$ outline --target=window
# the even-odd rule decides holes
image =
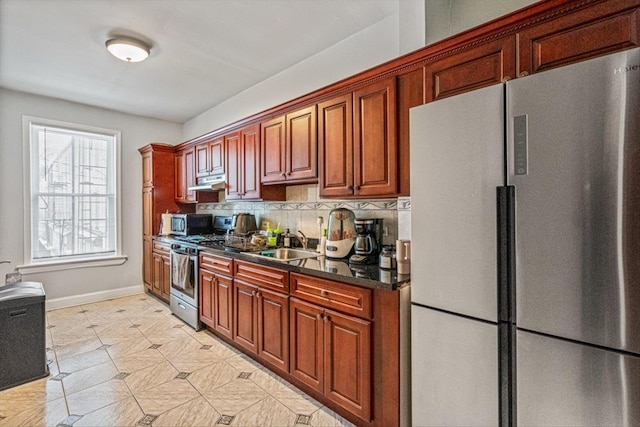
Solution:
[[[116,256],[120,254],[119,230],[118,164],[119,142],[119,132],[33,118],[25,118],[25,129],[28,133],[29,181],[27,185],[30,191],[29,206],[31,226],[28,241],[31,263],[71,261]]]

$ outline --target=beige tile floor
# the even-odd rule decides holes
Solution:
[[[351,426],[346,420],[206,331],[196,332],[171,314],[167,306],[153,297],[142,294],[47,312],[47,354],[51,361],[49,377],[0,392],[0,426],[208,426],[221,425],[244,426]]]

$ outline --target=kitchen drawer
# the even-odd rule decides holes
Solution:
[[[287,271],[260,265],[248,262],[236,260],[234,269],[235,271],[234,277],[255,285],[272,289],[282,292],[288,293],[289,289],[289,277]]]
[[[153,252],[161,253],[162,255],[169,256],[170,251],[170,247],[169,245],[154,241],[153,244]]]
[[[233,259],[231,258],[220,256],[205,252],[201,252],[199,259],[199,267],[207,270],[229,276],[233,276]]]
[[[291,295],[341,312],[355,315],[363,318],[372,319],[372,290],[309,276],[291,273]]]

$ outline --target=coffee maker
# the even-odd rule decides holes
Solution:
[[[378,262],[378,257],[380,249],[382,245],[383,219],[354,219],[355,227],[357,234],[354,246],[355,253],[350,257],[349,262],[352,264],[374,264]]]

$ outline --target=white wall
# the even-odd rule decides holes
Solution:
[[[431,44],[479,25],[522,8],[539,0],[425,0],[426,30],[426,45]]]
[[[217,129],[241,119],[281,104],[395,58],[399,56],[399,24],[397,15],[392,15],[374,25],[359,32],[315,55],[258,84],[206,111],[185,123],[184,128],[184,139],[188,140]]]
[[[130,115],[60,100],[0,89],[0,260],[10,260],[11,264],[0,264],[0,284],[4,284],[5,275],[23,263],[25,218],[23,203],[23,151],[22,116],[26,115],[122,131],[122,219],[123,253],[129,257],[126,263],[119,266],[88,268],[23,275],[23,280],[43,281],[48,300],[142,285],[142,244],[141,157],[137,149],[151,142],[179,143],[182,137],[182,126],[179,124]]]

